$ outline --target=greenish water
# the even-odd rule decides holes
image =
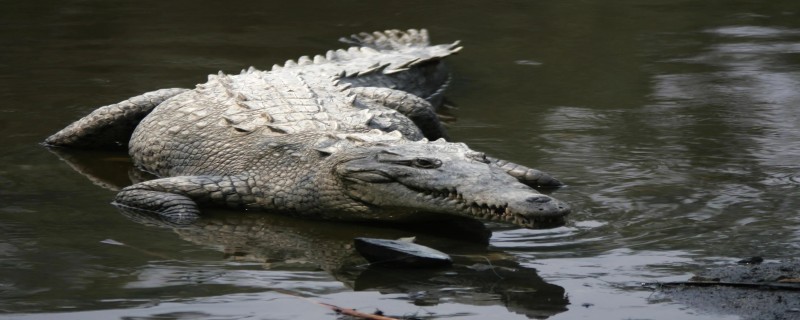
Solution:
[[[787,0],[765,1],[568,1],[306,2],[216,2],[4,1],[0,15],[0,301],[0,319],[335,319],[333,312],[297,296],[371,312],[379,308],[389,315],[468,319],[716,319],[727,317],[690,309],[672,301],[652,298],[651,292],[638,286],[639,282],[683,280],[693,271],[759,254],[770,260],[800,255],[800,2]],[[457,268],[427,272],[366,271],[351,254],[350,241],[354,236],[407,237],[408,231],[269,216],[243,219],[241,214],[209,210],[208,229],[172,230],[144,225],[128,219],[108,204],[115,193],[110,187],[127,185],[130,164],[124,153],[80,153],[61,156],[80,159],[82,171],[105,180],[92,181],[37,143],[94,108],[158,88],[191,87],[216,71],[236,72],[251,65],[264,68],[281,61],[342,46],[335,39],[356,31],[427,27],[437,44],[461,39],[466,49],[449,61],[455,78],[448,97],[456,106],[450,137],[490,154],[550,172],[570,185],[552,195],[574,206],[568,226],[549,230],[522,230],[496,225],[490,248],[422,235],[425,243],[457,256]],[[501,270],[490,274],[482,257],[488,257]],[[126,246],[100,242],[110,238]]]

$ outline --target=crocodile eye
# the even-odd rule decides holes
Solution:
[[[431,158],[416,158],[412,160],[411,165],[417,168],[427,169],[431,169],[441,167],[442,163],[439,159]]]

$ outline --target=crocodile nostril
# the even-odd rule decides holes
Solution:
[[[552,198],[544,196],[540,197],[531,197],[527,199],[526,198],[526,202],[535,203],[546,203],[551,201],[552,199]]]

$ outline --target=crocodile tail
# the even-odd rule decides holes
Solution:
[[[175,87],[170,89],[162,89],[145,93],[128,99],[118,103],[101,107],[47,138],[43,144],[50,146],[73,147],[91,149],[114,149],[127,147],[129,139],[139,122],[157,106],[166,100],[189,90]]]
[[[330,59],[348,60],[358,57],[363,57],[373,55],[390,54],[384,58],[389,63],[378,63],[375,67],[386,64],[391,64],[386,68],[382,68],[383,73],[390,73],[403,71],[410,67],[430,61],[435,61],[459,52],[462,48],[459,40],[450,44],[430,45],[427,29],[412,29],[401,31],[396,29],[379,32],[368,33],[364,32],[341,38],[339,40],[354,46],[346,50],[329,51]],[[379,69],[372,67],[367,73]]]
[[[307,65],[323,65],[331,62],[338,63],[346,62],[351,64],[343,67],[347,68],[347,74],[362,71],[375,71],[377,66],[392,65],[387,68],[383,68],[387,73],[403,71],[410,65],[423,63],[427,61],[437,60],[456,53],[462,49],[458,41],[450,44],[438,45],[430,45],[428,33],[426,29],[410,29],[405,31],[395,30],[378,31],[371,33],[364,32],[340,38],[340,41],[352,45],[346,49],[329,50],[325,55],[317,55],[312,58],[308,56],[303,56],[296,60],[288,60],[283,64],[277,64],[272,67],[272,71]],[[358,64],[353,64],[351,62],[360,59],[368,62],[369,67]]]
[[[458,41],[450,44],[431,45],[427,29],[411,29],[404,31],[396,30],[368,33],[363,32],[339,39],[354,46],[346,50],[329,51],[330,60],[345,61],[351,62],[341,65],[344,72],[340,76],[341,80],[356,87],[367,86],[380,86],[405,91],[425,99],[434,106],[440,105],[444,91],[447,87],[449,80],[449,73],[445,65],[439,62],[444,58],[457,53],[462,49]],[[351,63],[357,60],[362,60],[364,63]]]
[[[364,32],[345,37],[340,38],[341,42],[361,47],[368,47],[377,50],[396,50],[409,47],[424,47],[430,45],[428,33],[426,29],[409,29],[405,31],[394,29],[391,30],[378,31],[371,33]]]

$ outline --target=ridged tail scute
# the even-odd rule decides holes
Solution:
[[[393,29],[392,30],[378,31],[371,33],[362,32],[358,34],[354,34],[349,37],[342,37],[339,41],[349,44],[361,47],[366,47],[378,50],[395,50],[407,47],[424,47],[430,44],[428,33],[426,29],[409,29],[404,31]]]
[[[425,29],[411,29],[404,31],[396,30],[368,33],[361,33],[342,38],[339,40],[354,46],[345,50],[341,49],[327,52],[326,59],[342,67],[342,71],[337,74],[342,82],[351,83],[354,87],[373,86],[390,88],[407,92],[425,99],[435,108],[441,104],[443,92],[446,88],[449,81],[449,72],[445,64],[441,63],[443,59],[462,50],[458,41],[450,44],[431,45],[428,33]]]
[[[435,47],[444,49],[444,53],[441,57],[456,53],[463,49],[460,45],[460,41],[456,41],[448,45],[441,45],[431,46],[429,37],[426,29],[409,29],[405,31],[394,29],[391,30],[378,31],[371,33],[364,32],[345,37],[340,38],[340,41],[360,48],[360,53],[376,53],[380,51],[398,51],[409,48],[418,48]],[[337,51],[329,52],[329,59],[335,58]],[[352,53],[358,52],[351,47],[347,52]]]
[[[377,69],[387,75],[403,72],[420,65],[438,61],[448,56],[459,52],[462,48],[457,41],[451,44],[430,45],[427,29],[410,29],[405,31],[397,30],[389,30],[370,33],[364,32],[341,38],[342,42],[353,45],[346,49],[329,50],[325,55],[317,55],[313,57],[303,56],[295,60],[288,60],[284,63],[273,65],[271,71],[278,71],[286,68],[291,69],[308,65],[332,66],[337,65],[347,71],[342,77],[352,77],[367,74],[374,74]]]

